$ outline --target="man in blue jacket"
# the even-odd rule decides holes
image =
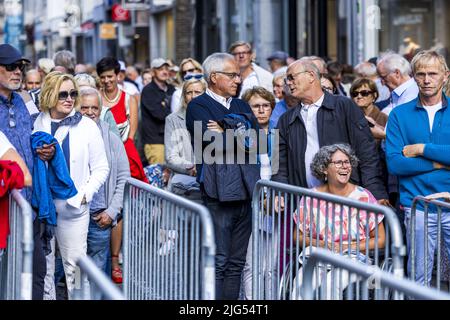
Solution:
[[[434,51],[425,51],[418,54],[411,63],[415,80],[420,88],[418,98],[394,109],[390,115],[387,127],[386,152],[388,168],[390,173],[399,177],[400,202],[405,209],[406,217],[407,238],[410,243],[410,235],[409,224],[411,217],[411,208],[414,197],[420,195],[425,195],[450,191],[450,119],[449,100],[442,92],[443,87],[448,78],[449,73],[445,58]],[[428,218],[428,239],[424,238],[424,220],[423,207],[419,204],[416,217],[416,257],[415,262],[416,272],[415,280],[421,283],[430,282],[432,273],[434,253],[437,231],[437,217],[435,208],[430,208],[430,214]],[[450,211],[442,214],[442,229],[444,242],[448,253],[450,253]],[[425,259],[428,259],[428,275],[424,274]],[[425,240],[428,244],[428,257],[425,257]],[[410,256],[408,263],[408,270],[410,270],[412,261]]]
[[[237,149],[231,148],[236,143],[226,143],[227,135],[216,125],[232,114],[249,114],[253,117],[252,111],[247,103],[239,99],[233,99],[241,82],[241,77],[238,65],[235,61],[233,56],[225,53],[215,53],[208,57],[203,64],[204,75],[209,87],[206,92],[189,103],[186,116],[186,122],[187,128],[191,135],[197,163],[197,179],[201,185],[202,197],[204,202],[211,214],[214,225],[216,245],[216,299],[238,300],[242,270],[245,263],[247,246],[251,232],[251,201],[253,189],[259,177],[259,165],[246,163],[242,164],[237,161]],[[203,139],[204,134],[209,134],[213,131],[217,131],[214,140],[214,154],[208,152],[211,148],[211,143]]]

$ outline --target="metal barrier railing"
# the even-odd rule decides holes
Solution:
[[[124,200],[124,230],[123,247],[124,253],[123,280],[124,292],[127,299],[134,300],[215,300],[215,247],[213,223],[208,210],[204,207],[163,190],[155,188],[134,179],[129,179],[125,187]]]
[[[125,296],[104,272],[98,268],[89,256],[84,256],[78,260],[75,275],[75,279],[74,300],[125,300]]]
[[[0,256],[0,300],[32,300],[32,294],[33,245],[33,235],[32,210],[29,204],[18,190],[12,190],[9,199],[9,215],[10,233],[8,239],[7,249]]]
[[[450,237],[443,238],[443,232],[442,224],[444,220],[447,225],[450,223],[450,203],[437,200],[430,200],[422,196],[417,196],[413,201],[410,214],[409,221],[406,222],[407,228],[407,236],[409,256],[408,263],[408,277],[423,285],[429,286],[432,285],[434,266],[436,267],[434,286],[439,290],[441,290],[442,265],[443,255],[450,256]],[[424,210],[419,212],[417,208],[420,203],[423,203]],[[446,290],[450,290],[450,287]]]
[[[314,247],[322,247],[359,260],[368,265],[377,265],[391,272],[398,278],[404,277],[403,262],[405,251],[400,224],[394,212],[388,208],[351,199],[289,185],[262,180],[257,183],[253,196],[252,259],[252,300],[283,300],[296,299],[300,283],[300,270]],[[375,291],[370,293],[373,300],[387,299],[388,292]],[[365,293],[357,282],[355,292],[356,298]],[[280,198],[284,198],[284,211],[282,208]],[[338,296],[333,298],[342,299],[342,291]],[[332,278],[332,286],[336,279]]]
[[[440,291],[421,286],[414,282],[409,280],[396,277],[393,274],[383,271],[378,266],[368,266],[343,256],[335,254],[327,250],[321,249],[315,249],[306,263],[303,274],[302,297],[306,300],[312,300],[318,295],[313,292],[320,292],[324,290],[320,286],[320,282],[314,282],[319,277],[326,277],[323,271],[324,267],[332,270],[328,272],[346,273],[346,277],[350,279],[358,279],[367,287],[375,287],[381,290],[386,288],[398,293],[395,297],[407,297],[411,299],[428,300],[450,300],[450,295]],[[319,299],[323,296],[319,294]]]

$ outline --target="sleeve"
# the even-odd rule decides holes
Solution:
[[[184,128],[177,128],[175,124],[175,120],[171,117],[167,117],[166,121],[164,137],[165,151],[165,159],[168,165],[176,171],[176,172],[186,174],[187,172],[186,168],[193,165],[193,163],[181,157],[180,154],[183,154],[182,150],[187,142],[188,145],[192,142],[188,141],[183,141],[184,136],[181,130],[188,130]]]
[[[113,221],[120,212],[123,206],[124,190],[127,179],[130,178],[130,168],[127,155],[123,144],[121,140],[112,133],[110,141],[114,144],[115,155],[118,157],[117,162],[117,180],[112,183],[116,186],[113,194],[112,199],[106,211]]]
[[[377,150],[377,146],[363,113],[351,100],[347,99],[349,105],[344,105],[344,108],[347,112],[348,126],[351,144],[359,160],[359,167],[362,185],[371,191],[377,199],[387,199],[388,197],[383,181],[382,176],[381,160]]]
[[[450,153],[450,145],[443,145],[431,144],[431,143],[425,145],[424,154],[424,158],[440,163],[447,166],[450,166],[450,157],[448,156]]]
[[[398,115],[394,110],[391,114],[388,121],[386,129],[386,157],[389,173],[398,176],[407,176],[416,175],[432,171],[434,170],[433,162],[422,157],[414,158],[408,158],[403,155],[403,149],[407,144],[403,137],[399,122]]]
[[[91,128],[86,132],[89,132],[88,145],[89,159],[90,177],[88,182],[85,187],[85,191],[86,201],[89,202],[92,200],[93,196],[100,188],[105,182],[108,176],[109,172],[109,167],[107,159],[103,140],[100,131],[96,125],[94,123],[90,124]]]
[[[142,93],[141,102],[141,108],[145,110],[146,112],[150,114],[156,119],[162,122],[164,122],[166,118],[171,112],[170,107],[166,101],[167,105],[163,106],[161,101],[152,96],[152,91],[151,87],[145,87]]]
[[[289,173],[287,161],[287,133],[285,129],[283,117],[279,120],[277,128],[279,134],[278,153],[276,149],[278,146],[272,146],[272,171],[273,175],[272,179],[273,181],[287,184],[288,180]],[[276,169],[274,166],[274,161],[276,158],[278,161],[278,166]]]
[[[11,144],[7,138],[3,133],[4,132],[0,132],[0,158],[3,157],[6,152],[10,149],[11,149],[15,150],[14,146]]]

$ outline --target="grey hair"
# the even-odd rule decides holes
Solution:
[[[55,64],[53,60],[48,58],[42,58],[38,60],[38,67],[46,74],[50,73],[51,71],[55,66]]]
[[[314,56],[304,56],[306,57],[302,57],[299,61],[308,61],[312,62],[313,61],[317,61],[320,63],[321,67],[322,70],[319,70],[319,75],[322,71],[325,73],[327,73],[327,64],[324,59],[320,58],[322,57]],[[317,67],[315,64],[314,65]]]
[[[82,74],[77,74],[74,78],[77,83],[80,87],[82,86],[86,86],[94,88],[96,88],[96,82],[94,78],[90,75],[85,73],[80,73]]]
[[[377,70],[375,65],[371,63],[366,61],[359,64],[354,68],[354,70],[360,77],[364,77],[369,78],[377,75]]]
[[[62,66],[66,68],[69,72],[73,73],[75,69],[76,63],[76,58],[74,54],[70,51],[66,50],[64,50],[56,52],[53,58],[56,67],[57,66]]]
[[[402,75],[406,76],[410,76],[412,73],[412,69],[410,63],[402,56],[396,53],[392,52],[387,52],[383,54],[382,54],[377,64],[378,67],[380,64],[384,64],[384,66],[389,72],[393,72],[397,70],[399,70]]]
[[[204,72],[204,77],[209,84],[210,82],[210,78],[212,73],[219,71],[223,71],[224,67],[226,61],[235,61],[233,56],[231,54],[225,53],[213,53],[213,54],[207,57],[203,63],[202,67]]]
[[[359,161],[351,147],[347,144],[333,144],[335,145],[325,146],[320,149],[314,157],[312,162],[310,166],[313,176],[322,182],[326,182],[326,176],[325,172],[332,160],[332,156],[338,151],[340,151],[346,155],[349,159],[352,168],[357,168]]]
[[[321,73],[318,67],[314,64],[312,59],[306,59],[305,57],[301,59],[300,59],[290,65],[290,67],[295,66],[293,65],[298,64],[303,67],[303,71],[313,72],[317,79],[321,80]]]
[[[103,103],[102,97],[99,91],[96,89],[92,87],[88,86],[80,86],[80,97],[81,99],[86,96],[96,96],[98,99],[100,111],[102,109]],[[81,108],[81,103],[80,106]]]

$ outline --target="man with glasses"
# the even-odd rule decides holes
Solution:
[[[274,176],[272,180],[308,188],[318,187],[321,183],[313,176],[310,166],[315,155],[322,146],[343,143],[349,144],[355,151],[360,161],[359,170],[353,170],[351,179],[353,183],[360,185],[370,190],[375,197],[383,204],[388,204],[387,196],[381,176],[380,161],[375,142],[363,113],[349,98],[323,93],[320,80],[320,72],[316,65],[311,60],[305,59],[295,62],[288,67],[286,82],[290,89],[292,95],[299,99],[301,103],[298,107],[291,109],[281,116],[278,123],[278,127],[280,134],[280,165],[278,173]]]
[[[255,58],[255,54],[250,43],[242,41],[237,41],[231,45],[229,49],[229,53],[233,55],[235,59],[239,66],[241,77],[242,82],[239,90],[238,95],[241,99],[246,90],[250,89],[256,86],[262,87],[271,92],[273,91],[273,83],[272,85],[273,76],[271,73],[255,64],[253,61]]]
[[[169,63],[161,57],[153,60],[151,64],[152,74],[152,82],[145,87],[142,92],[141,103],[142,120],[141,127],[141,136],[144,147],[145,156],[149,164],[161,164],[165,163],[164,142],[165,118],[171,113],[170,103],[171,97],[175,90],[174,86],[168,84],[169,76]]]
[[[411,76],[411,67],[409,62],[403,57],[401,55],[389,52],[381,56],[377,63],[377,72],[382,84],[388,87],[391,93],[391,104],[381,111],[389,115],[392,110],[398,106],[409,102],[415,99],[420,91],[415,81]]]
[[[30,140],[33,125],[31,116],[23,100],[16,91],[20,88],[22,81],[22,73],[29,60],[23,57],[17,49],[8,44],[2,44],[0,47],[0,131],[2,131],[24,160],[30,172],[33,170],[33,158]],[[34,224],[33,223],[34,235],[33,268],[33,281],[32,296],[33,300],[43,300],[44,281],[46,270],[46,262],[40,235],[40,225],[39,220],[35,214],[33,214]],[[42,159],[50,159],[54,152],[54,147],[47,147],[40,150],[39,153]],[[32,194],[31,188],[24,188],[24,196],[30,203]]]
[[[400,203],[405,209],[405,225],[407,232],[408,247],[411,247],[410,233],[411,209],[414,197],[421,195],[425,196],[450,190],[450,160],[449,156],[450,142],[450,121],[449,98],[444,95],[442,91],[444,84],[448,81],[449,71],[445,58],[441,55],[434,51],[423,51],[416,56],[411,63],[413,74],[419,88],[418,97],[412,101],[396,108],[392,111],[387,125],[386,140],[386,153],[388,168],[390,173],[399,177]],[[408,272],[410,276],[412,263],[415,263],[415,281],[429,286],[431,280],[438,228],[437,208],[430,204],[428,219],[428,239],[425,238],[424,213],[423,202],[418,202],[415,220],[415,261],[408,260]],[[441,222],[442,238],[448,254],[450,254],[450,212],[446,209],[442,209]],[[428,259],[428,274],[425,274],[425,263]],[[428,256],[425,256],[425,245],[428,245]]]
[[[257,122],[250,107],[245,101],[232,98],[236,95],[241,79],[239,67],[233,56],[226,53],[215,53],[208,57],[203,64],[204,76],[208,83],[208,88],[204,94],[191,101],[188,105],[186,117],[186,124],[191,136],[197,165],[197,181],[200,182],[203,201],[210,211],[215,226],[216,254],[216,299],[238,300],[241,279],[241,274],[245,263],[247,247],[251,231],[251,200],[254,187],[260,176],[258,164],[238,163],[238,151],[239,147],[235,147],[235,140],[227,141],[228,134],[217,128],[217,123],[221,122],[228,116],[248,114],[253,123]],[[211,144],[211,139],[203,138],[205,133],[209,135],[214,132],[215,138]]]

